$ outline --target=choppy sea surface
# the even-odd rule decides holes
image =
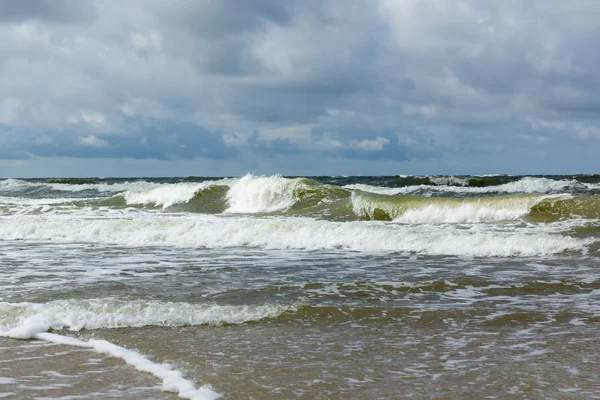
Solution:
[[[487,398],[600,399],[600,175],[552,176],[449,176],[293,177],[248,175],[234,178],[174,178],[0,179],[0,398],[21,399],[216,399],[304,399]]]

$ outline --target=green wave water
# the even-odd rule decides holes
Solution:
[[[568,219],[600,219],[600,175],[555,178],[547,177],[402,177],[304,178],[264,177],[248,175],[242,178],[206,179],[202,178],[134,180],[57,178],[39,180],[0,180],[0,196],[8,201],[2,203],[2,211],[8,214],[19,212],[34,214],[53,212],[58,208],[132,208],[203,214],[249,214],[306,217],[337,221],[371,220],[416,223],[472,223],[522,220],[532,222],[549,222]]]

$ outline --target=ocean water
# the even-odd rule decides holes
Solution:
[[[0,179],[0,398],[36,399],[287,399],[506,398],[581,399],[600,397],[600,175],[556,176],[501,176],[282,177],[248,175],[234,178]]]

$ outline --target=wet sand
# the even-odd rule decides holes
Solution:
[[[161,391],[160,383],[154,376],[137,371],[119,359],[98,354],[90,350],[77,348],[40,341],[23,341],[0,338],[0,397],[13,400],[49,399],[101,399],[114,398],[132,400],[154,399],[159,400],[171,400],[178,397]]]

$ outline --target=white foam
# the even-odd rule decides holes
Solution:
[[[378,194],[391,195],[396,195],[400,194],[413,193],[419,190],[420,186],[421,187],[425,185],[411,186],[396,188],[394,188],[375,186],[364,184],[353,184],[351,185],[347,185],[342,187],[351,190],[360,190],[366,192]],[[430,186],[424,186],[427,187],[432,187]]]
[[[524,177],[520,180],[499,185],[483,187],[451,186],[445,185],[436,186],[432,185],[415,185],[397,188],[392,188],[358,184],[343,186],[348,189],[355,190],[356,189],[371,193],[391,195],[406,194],[421,192],[433,192],[466,193],[480,194],[491,193],[546,193],[555,192],[567,189],[571,187],[587,187],[591,189],[591,184],[583,185],[575,180],[556,180],[545,178]]]
[[[572,187],[583,186],[577,180],[556,180],[544,178],[525,177],[517,181],[497,186],[503,191],[511,193],[545,193],[559,191]],[[482,188],[494,193],[494,186],[489,186],[487,187],[479,188],[483,194]]]
[[[569,195],[548,195],[544,196],[524,195],[493,197],[476,199],[432,198],[428,199],[417,197],[407,197],[402,200],[398,198],[379,198],[365,195],[360,192],[353,192],[351,197],[354,213],[358,215],[373,218],[376,209],[384,210],[394,221],[406,223],[474,223],[518,220],[527,215],[536,204],[547,199],[562,199],[573,198]]]
[[[203,182],[201,183],[181,183],[165,184],[142,191],[128,190],[121,194],[129,205],[138,204],[146,205],[147,204],[152,204],[166,208],[176,204],[188,203],[199,191],[208,187],[215,182]]]
[[[26,181],[21,180],[17,179],[9,178],[10,179],[0,180],[0,189],[3,190],[12,190],[19,189],[33,185],[33,184]]]
[[[220,398],[220,394],[216,392],[208,385],[197,388],[193,382],[184,378],[181,372],[172,369],[171,365],[165,364],[154,363],[138,352],[115,345],[105,340],[99,340],[91,339],[86,341],[47,332],[40,326],[31,325],[22,329],[15,333],[11,331],[6,332],[0,331],[0,336],[17,339],[35,339],[42,340],[64,345],[88,348],[98,353],[107,355],[122,359],[128,364],[140,371],[152,374],[162,380],[162,390],[164,391],[177,393],[179,397],[194,400],[212,400]]]
[[[260,176],[246,175],[233,184],[230,188],[227,194],[227,199],[230,207],[225,211],[229,213],[264,213],[284,210],[294,205],[297,200],[297,191],[305,186],[301,179],[289,179],[279,176]]]
[[[46,213],[57,213],[76,212],[80,205],[85,202],[99,200],[98,198],[50,198],[36,199],[17,197],[6,197],[0,196],[0,214],[12,215],[16,215]]]
[[[181,372],[172,369],[171,365],[165,364],[154,363],[138,352],[121,347],[104,340],[98,340],[92,339],[84,341],[70,337],[44,332],[35,334],[31,337],[37,339],[65,345],[88,348],[98,353],[103,354],[122,359],[129,365],[133,366],[137,370],[151,374],[162,380],[162,390],[164,391],[177,393],[180,398],[196,400],[212,400],[220,398],[220,394],[214,391],[208,385],[197,388],[193,382],[184,378]]]
[[[104,183],[72,184],[60,183],[38,182],[31,182],[15,179],[8,179],[0,182],[0,189],[5,191],[16,192],[26,189],[39,188],[46,188],[57,191],[68,192],[78,192],[90,190],[94,190],[100,192],[123,192],[128,190],[137,191],[146,191],[162,185],[161,183],[143,181],[139,181],[116,183]]]
[[[470,178],[459,178],[452,176],[428,176],[428,179],[432,182],[437,185],[456,186],[467,186]]]
[[[283,218],[224,217],[211,215],[191,215],[173,216],[133,214],[127,219],[75,218],[71,215],[23,216],[4,216],[0,225],[0,239],[50,240],[115,244],[133,246],[164,246],[221,248],[246,246],[273,249],[342,249],[358,251],[385,251],[439,255],[476,256],[529,256],[554,254],[569,250],[583,250],[591,242],[553,233],[554,224],[539,224],[525,230],[504,229],[499,227],[473,225],[471,229],[465,229],[452,225],[415,225],[373,222],[336,222],[298,218]]]
[[[77,202],[81,202],[93,200],[97,200],[99,198],[42,198],[38,199],[32,198],[14,197],[0,196],[0,205],[45,205],[68,204]]]
[[[531,204],[524,204],[519,207],[511,208],[499,208],[470,203],[463,203],[457,206],[439,206],[429,205],[423,208],[407,210],[404,214],[395,218],[395,221],[409,223],[472,223],[502,221],[516,220],[528,214],[530,207],[535,203]]]
[[[222,185],[230,187],[227,194],[228,208],[226,213],[265,213],[289,209],[297,200],[297,191],[307,186],[299,179],[290,179],[279,176],[255,176],[249,174],[241,178],[224,179],[217,181],[207,181],[199,183],[183,183],[163,184],[158,186],[131,189],[119,194],[125,197],[127,204],[154,204],[166,208],[175,204],[181,204],[190,201],[200,190],[205,189],[212,185]]]
[[[180,303],[109,298],[107,299],[63,300],[51,301],[47,303],[14,303],[0,302],[0,325],[7,329],[6,334],[11,337],[27,339],[37,332],[67,329],[71,330],[131,327],[156,326],[213,325],[230,324],[238,324],[276,317],[286,311],[295,309],[293,305],[269,304],[253,306],[242,305],[238,306],[230,305]]]
[[[107,298],[109,299],[62,300],[45,303],[14,303],[0,302],[0,336],[17,339],[39,339],[67,345],[89,348],[99,353],[123,359],[128,364],[141,371],[149,373],[162,380],[162,390],[178,393],[179,397],[196,400],[216,399],[222,396],[207,386],[196,388],[193,382],[184,378],[180,372],[172,369],[169,365],[154,363],[135,351],[126,349],[104,340],[92,340],[86,341],[46,332],[51,329],[55,330],[68,329],[72,330],[127,327],[137,327],[149,325],[164,326],[214,324],[235,324],[275,317],[296,307],[277,304],[270,304],[254,306],[222,306],[214,304],[193,304]]]

